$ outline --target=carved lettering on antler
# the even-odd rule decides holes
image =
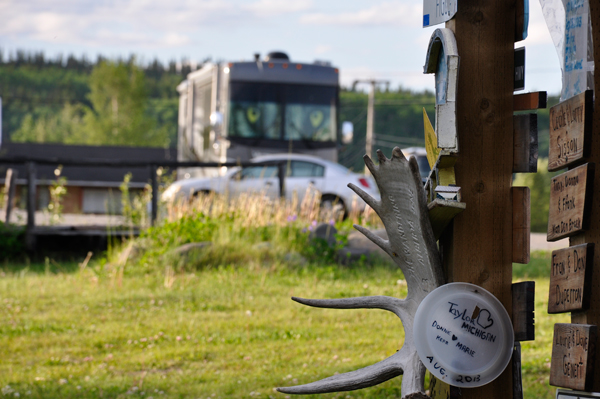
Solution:
[[[277,388],[281,393],[298,394],[314,394],[354,390],[373,386],[400,375],[404,374],[402,382],[402,398],[425,398],[424,387],[424,378],[426,369],[418,357],[413,340],[413,326],[414,316],[419,305],[425,296],[443,283],[443,276],[440,258],[436,242],[429,218],[426,197],[415,157],[407,160],[400,149],[395,147],[390,160],[378,150],[379,167],[367,155],[363,158],[379,188],[382,199],[376,200],[353,184],[348,184],[380,217],[386,229],[388,240],[383,239],[361,226],[353,226],[385,251],[401,269],[407,282],[408,294],[405,299],[383,296],[378,296],[323,300],[291,298],[299,303],[314,307],[344,309],[375,308],[391,311],[401,319],[405,332],[405,339],[403,347],[389,358],[370,366],[350,372],[336,375],[316,382],[297,386]]]

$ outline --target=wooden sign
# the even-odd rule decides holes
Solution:
[[[513,96],[513,111],[522,111],[533,110],[547,107],[547,92],[544,91],[540,92],[536,92],[520,94]]]
[[[522,281],[524,282],[513,283],[511,288],[512,292],[512,314],[513,328],[515,336],[515,341],[519,342],[524,341],[535,340],[534,312],[535,310],[535,281]]]
[[[597,327],[593,325],[576,324],[556,323],[554,330],[554,335],[552,345],[552,354],[550,376],[550,385],[586,391],[590,391],[593,383],[593,368],[595,357],[595,350]]]
[[[538,151],[538,131],[537,114],[533,113],[513,115],[513,173],[533,173],[537,172]]]
[[[515,34],[514,41],[518,42],[526,39],[528,35],[529,11],[529,0],[517,0],[515,4],[516,15],[515,16]]]
[[[513,391],[513,399],[523,399],[522,373],[521,348],[520,342],[515,342],[513,351],[512,362]]]
[[[547,237],[547,241],[554,241],[577,234],[588,227],[589,221],[587,213],[591,199],[594,170],[594,164],[588,163],[559,175],[553,178],[551,183],[550,200],[550,206]]]
[[[589,307],[591,276],[593,265],[593,259],[594,243],[588,243],[558,250],[552,251],[552,258],[550,283],[548,309],[548,313],[561,313],[579,310],[584,310]]]
[[[550,140],[548,166],[548,171],[554,171],[576,163],[582,160],[589,155],[589,149],[590,145],[592,124],[593,92],[589,90],[555,106],[550,109]]]
[[[513,244],[512,261],[515,263],[528,264],[530,260],[530,250],[531,220],[530,191],[529,187],[511,187],[512,200],[513,204],[513,223],[512,227],[513,237]]]
[[[569,390],[557,389],[556,395],[556,399],[596,399],[600,398],[600,393],[588,392],[577,391]]]

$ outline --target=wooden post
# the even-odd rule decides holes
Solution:
[[[7,171],[5,181],[5,224],[8,225],[9,223],[13,205],[16,188],[16,179],[18,175],[18,171],[14,169],[10,168]]]
[[[594,191],[589,216],[590,225],[588,230],[570,238],[570,246],[588,243],[593,243],[596,249],[593,256],[593,265],[600,265],[600,224],[600,193],[598,189],[600,185],[600,173],[596,173],[593,180]],[[588,310],[571,313],[571,323],[600,326],[600,273],[597,268],[592,274],[590,306]],[[594,90],[597,96],[600,91],[600,49],[600,3],[596,1],[589,1],[593,34],[594,58],[596,67],[594,73]],[[587,161],[600,165],[600,101],[596,98],[593,115],[593,128],[590,155]],[[600,356],[596,355],[591,379],[593,383],[589,390],[600,393]]]
[[[31,252],[35,249],[35,235],[32,233],[35,226],[36,194],[36,164],[33,162],[27,162],[27,178],[28,182],[27,199],[27,214],[26,237],[26,249]]]
[[[279,193],[279,198],[284,200],[285,196],[285,178],[287,162],[281,162],[277,164],[278,170]]]
[[[158,193],[157,170],[157,165],[150,165],[151,190],[151,223],[152,227],[156,223],[158,211]]]
[[[512,281],[512,199],[511,190],[513,159],[513,112],[515,9],[515,1],[493,1],[461,0],[455,19],[446,23],[446,27],[453,30],[456,38],[460,64],[456,105],[458,137],[460,152],[455,165],[456,184],[462,188],[462,201],[468,204],[467,209],[456,217],[441,239],[445,272],[448,282],[468,282],[481,286],[496,296],[511,315],[512,303],[511,287]],[[512,368],[510,364],[496,380],[482,387],[460,390],[463,398],[509,399],[513,397]]]

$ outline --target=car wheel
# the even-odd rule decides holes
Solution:
[[[337,221],[345,219],[347,215],[346,209],[343,201],[338,197],[330,195],[327,195],[322,197],[320,208],[321,212],[321,217],[326,220],[333,219]]]
[[[193,192],[189,198],[189,202],[192,203],[197,202],[212,194],[214,192],[207,190],[199,190],[201,191]]]

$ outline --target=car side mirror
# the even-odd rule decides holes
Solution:
[[[350,144],[353,140],[353,129],[354,131],[353,123],[349,121],[344,121],[342,124],[342,137],[341,139],[343,144]]]

